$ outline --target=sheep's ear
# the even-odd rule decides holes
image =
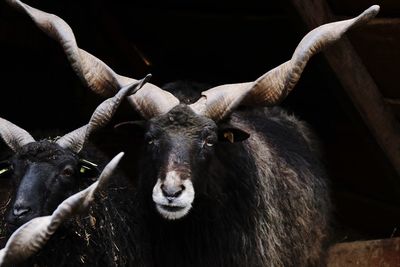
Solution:
[[[126,134],[137,136],[143,136],[146,128],[147,122],[143,120],[138,120],[140,121],[127,121],[119,123],[114,126],[114,128],[117,133],[121,133]]]
[[[220,127],[218,131],[218,140],[221,142],[227,142],[232,143],[244,141],[250,137],[250,134],[238,128],[232,127]]]

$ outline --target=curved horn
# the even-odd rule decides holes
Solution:
[[[63,201],[56,209],[51,216],[38,217],[31,220],[20,227],[12,234],[4,248],[0,250],[0,266],[7,266],[19,263],[27,259],[39,251],[47,242],[65,220],[77,214],[87,210],[94,198],[95,193],[105,187],[110,177],[124,154],[122,151],[108,163],[102,172],[98,180],[86,189],[75,194]]]
[[[38,27],[50,37],[60,43],[73,69],[84,83],[88,87],[94,92],[103,96],[113,96],[120,88],[137,81],[128,77],[122,76],[116,73],[102,61],[84,50],[78,47],[72,30],[64,20],[55,15],[44,12],[34,8],[17,0],[6,0],[11,6],[16,8],[24,13],[28,14]],[[128,100],[131,104],[144,118],[148,119],[165,113],[178,104],[179,100],[170,93],[148,82],[139,93],[132,96]]]
[[[346,31],[352,28],[366,23],[378,14],[379,10],[379,5],[374,5],[355,18],[326,24],[318,27],[307,34],[300,42],[290,60],[271,70],[253,82],[237,84],[228,84],[212,88],[202,93],[202,97],[195,103],[190,106],[196,113],[204,115],[214,119],[219,120],[225,117],[229,114],[240,104],[247,105],[255,105],[268,106],[275,105],[284,99],[294,87],[299,79],[308,61],[312,56],[341,38]]]
[[[35,142],[34,138],[25,130],[10,122],[2,118],[0,118],[0,135],[1,137],[7,145],[8,146],[15,152],[20,148],[25,145],[32,142]]]
[[[89,123],[67,134],[57,140],[56,143],[62,147],[70,149],[76,153],[79,153],[82,148],[84,144],[88,139],[91,133],[100,128],[106,125],[112,118],[123,99],[127,96],[136,93],[151,77],[150,73],[143,79],[125,87],[120,90],[115,96],[104,101],[99,105],[93,113],[90,119]]]

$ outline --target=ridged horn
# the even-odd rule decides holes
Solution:
[[[95,193],[105,187],[110,177],[124,154],[122,151],[108,163],[102,172],[98,180],[86,189],[75,194],[63,201],[50,216],[38,217],[29,221],[16,230],[11,236],[7,242],[4,248],[0,250],[0,266],[12,266],[22,262],[35,254],[43,247],[64,221],[75,215],[86,211],[90,205],[94,198]]]
[[[90,119],[89,123],[67,134],[57,140],[56,143],[62,147],[70,149],[76,153],[79,153],[85,143],[93,132],[105,126],[112,118],[119,106],[123,99],[130,95],[140,91],[139,89],[151,78],[150,74],[143,79],[125,87],[118,91],[114,97],[109,98],[101,103],[96,109],[93,113]]]
[[[102,61],[84,50],[79,48],[72,30],[64,20],[53,14],[47,13],[32,7],[17,0],[5,0],[8,4],[24,13],[28,14],[39,28],[50,37],[58,42],[62,47],[73,69],[86,86],[96,93],[108,97],[114,95],[119,89],[135,82],[136,80],[128,77],[122,76],[116,73]],[[148,82],[141,91],[127,99],[131,104],[145,119],[149,119],[155,116],[163,114],[167,112],[179,103],[178,99],[170,93]]]
[[[12,123],[7,120],[0,118],[0,135],[8,147],[9,147],[15,152],[16,152],[23,146],[29,143],[34,142],[35,142],[34,138],[25,130]]]
[[[380,8],[378,5],[374,5],[355,18],[326,24],[318,27],[308,33],[301,41],[295,50],[291,59],[277,67],[269,71],[253,82],[221,85],[202,92],[202,96],[198,101],[190,106],[196,113],[210,117],[217,121],[222,119],[231,113],[238,105],[261,106],[270,106],[275,105],[282,101],[291,91],[298,81],[307,63],[312,56],[328,46],[339,40],[345,32],[352,28],[366,23],[376,16]]]

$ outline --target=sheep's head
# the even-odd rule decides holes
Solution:
[[[217,123],[213,119],[197,114],[188,105],[182,104],[175,107],[165,114],[157,116],[147,121],[138,121],[124,122],[115,126],[120,131],[124,131],[135,136],[142,148],[138,164],[140,169],[137,178],[141,184],[140,189],[144,195],[151,196],[152,205],[163,218],[170,220],[181,219],[189,213],[195,200],[195,195],[205,197],[205,188],[210,188],[218,182],[210,180],[206,174],[212,160],[216,160],[215,151],[223,143],[228,145],[245,140],[249,137],[248,133],[236,127],[229,126],[225,123]]]
[[[53,141],[45,140],[36,142],[32,142],[25,145],[9,159],[1,164],[4,171],[1,176],[7,176],[12,180],[14,189],[6,218],[11,233],[17,227],[38,216],[50,215],[55,209],[59,203],[80,189],[87,186],[91,180],[90,178],[95,178],[99,175],[95,164],[91,164],[85,160],[81,160],[76,153],[67,148],[63,148]]]
[[[92,132],[104,126],[109,122],[119,105],[126,96],[133,93],[139,89],[149,76],[147,78],[124,88],[113,97],[106,100],[96,108],[88,124],[81,127],[57,139],[37,141],[26,131],[4,119],[0,118],[0,135],[5,142],[14,152],[13,156],[0,164],[2,168],[1,175],[8,175],[13,181],[15,186],[7,217],[7,221],[11,230],[36,217],[51,214],[61,201],[89,184],[89,178],[97,177],[97,171],[96,164],[80,157],[80,151]]]

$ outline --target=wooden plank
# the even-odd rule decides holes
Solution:
[[[328,256],[328,267],[400,267],[400,238],[391,238],[389,239],[362,241],[343,243],[336,244],[330,248]]]
[[[359,57],[348,39],[345,36],[341,41],[324,51],[324,55],[335,74],[355,106],[374,137],[399,175],[400,175],[400,127],[392,111],[387,107],[377,86]],[[308,29],[312,29],[322,24],[336,20],[325,1],[321,0],[310,1],[306,0],[292,0],[291,2],[304,22]],[[361,11],[353,15],[358,15]]]
[[[357,28],[349,33],[349,38],[361,59],[378,86],[382,95],[389,98],[400,98],[400,92],[397,79],[400,68],[400,18],[377,18],[366,26]]]
[[[390,106],[391,109],[395,114],[398,119],[400,119],[400,97],[399,99],[395,99],[385,98],[385,100],[386,104]]]

